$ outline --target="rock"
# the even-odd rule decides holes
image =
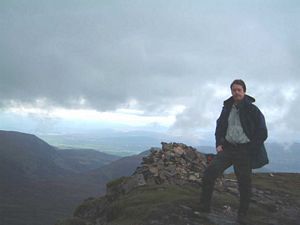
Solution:
[[[228,214],[233,214],[232,208],[228,205],[224,205],[223,208],[223,213]]]
[[[194,214],[197,215],[201,215],[201,213],[197,211],[194,211]]]
[[[173,149],[173,150],[176,156],[182,156],[184,154],[184,150],[179,146],[178,146]]]
[[[196,176],[194,175],[189,175],[189,178],[188,179],[192,181],[197,181],[198,180]]]
[[[233,194],[237,196],[239,195],[239,192],[237,188],[227,187],[226,189],[228,192]]]
[[[149,169],[149,170],[153,175],[154,176],[158,176],[158,171],[159,171],[157,166],[151,166]]]

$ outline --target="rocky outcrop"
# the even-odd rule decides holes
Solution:
[[[162,184],[179,185],[193,185],[200,188],[202,180],[203,173],[209,162],[207,156],[194,148],[181,143],[168,143],[162,142],[162,149],[158,148],[151,148],[148,156],[144,157],[140,165],[130,177],[120,179],[118,184],[113,183],[114,185],[108,182],[107,189],[107,195],[112,197],[116,195],[129,193],[133,189],[139,186],[148,185],[158,185]],[[218,179],[216,183],[216,189],[223,189],[223,184],[222,179]]]
[[[71,220],[74,222],[62,223],[63,224],[76,224],[76,217],[80,221],[84,219],[95,222],[90,224],[104,225],[107,224],[113,216],[110,205],[115,201],[135,190],[140,187],[150,187],[155,186],[163,188],[169,185],[177,185],[178,187],[191,186],[200,189],[203,173],[209,162],[207,155],[200,152],[194,148],[181,143],[168,143],[162,142],[162,148],[151,148],[149,156],[143,157],[141,164],[136,169],[130,177],[121,177],[106,184],[106,195],[100,198],[86,200],[82,205],[78,207],[74,214],[76,216]],[[215,187],[218,190],[222,190],[224,187],[222,178],[217,180]]]
[[[203,173],[209,162],[209,156],[198,151],[194,148],[180,143],[162,143],[162,148],[152,148],[149,155],[143,158],[142,162],[130,177],[122,177],[107,183],[107,194],[99,198],[90,198],[83,202],[76,210],[73,218],[57,223],[57,225],[148,225],[152,224],[161,225],[180,225],[184,224],[195,225],[203,224],[218,225],[235,224],[239,200],[238,184],[234,175],[230,174],[219,178],[215,186],[213,209],[209,215],[201,213],[199,209],[200,203],[200,196]],[[253,174],[253,187],[252,206],[249,211],[251,224],[270,225],[294,225],[300,218],[300,191],[299,175],[293,174],[279,175],[281,174]]]
[[[160,184],[164,183],[173,184],[179,184],[181,185],[188,182],[200,183],[203,172],[207,165],[207,160],[205,155],[199,152],[194,148],[183,144],[173,143],[166,143],[162,142],[162,150],[153,149],[148,157],[143,158],[142,166],[137,168],[133,176],[141,174],[147,184]]]

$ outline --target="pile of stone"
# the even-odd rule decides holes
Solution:
[[[133,175],[142,175],[144,179],[146,184],[160,184],[164,183],[173,184],[182,184],[190,182],[195,183],[201,183],[201,179],[204,171],[207,166],[207,160],[205,154],[200,153],[194,148],[181,143],[168,143],[162,142],[162,150],[154,149],[150,149],[150,154],[146,157],[144,157],[140,167],[137,168]]]
[[[198,151],[194,148],[181,143],[168,143],[162,142],[162,149],[158,148],[151,148],[148,156],[143,158],[140,166],[135,171],[132,176],[126,178],[118,184],[107,188],[107,195],[116,194],[127,193],[134,188],[138,186],[149,185],[170,184],[183,185],[187,184],[201,186],[203,173],[208,164],[208,161],[206,155]],[[216,188],[223,186],[221,178],[216,181]]]

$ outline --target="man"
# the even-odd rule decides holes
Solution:
[[[201,209],[205,212],[210,212],[211,201],[215,180],[229,167],[233,165],[235,174],[238,180],[240,195],[240,203],[237,221],[243,225],[246,221],[246,217],[249,206],[251,195],[251,177],[252,169],[261,167],[269,162],[264,146],[264,142],[267,138],[267,130],[264,117],[260,110],[253,103],[255,99],[245,94],[247,88],[243,80],[234,80],[230,85],[232,96],[228,99],[224,101],[224,105],[220,116],[218,119],[215,134],[217,155],[205,170],[203,178],[201,201],[202,204]]]

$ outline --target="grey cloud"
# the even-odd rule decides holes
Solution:
[[[260,93],[257,99],[271,109],[282,96],[276,93],[276,88],[262,93],[255,87],[267,85],[278,87],[283,83],[294,86],[299,84],[298,75],[300,71],[299,60],[299,3],[295,1],[284,2],[280,1],[245,1],[242,5],[239,1],[213,2],[191,1],[187,2],[177,1],[167,2],[125,1],[22,1],[3,1],[0,13],[0,28],[2,32],[0,39],[0,80],[0,105],[9,107],[10,100],[20,103],[35,104],[37,99],[46,99],[47,106],[59,106],[69,108],[93,108],[101,111],[112,110],[126,106],[131,99],[136,99],[138,103],[137,107],[145,111],[147,115],[164,114],[167,108],[175,104],[186,105],[186,110],[178,116],[173,128],[189,129],[199,126],[211,127],[219,113],[223,98],[213,96],[214,88],[207,88],[207,84],[211,83],[228,90],[228,86],[233,79],[241,77],[247,82],[250,91]],[[287,106],[289,110],[287,116],[298,112],[300,108]],[[299,127],[293,120],[284,118],[289,124]],[[78,104],[83,97],[86,101],[85,105]],[[299,103],[298,97],[290,103]]]

